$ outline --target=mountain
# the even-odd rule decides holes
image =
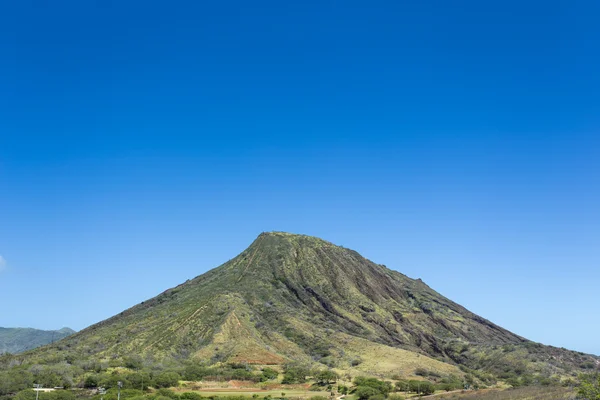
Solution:
[[[69,328],[63,328],[59,330],[52,330],[48,331],[29,328],[4,328],[0,327],[0,354],[5,353],[18,353],[48,344],[59,340],[76,332]]]
[[[201,360],[209,363],[228,362],[246,362],[252,364],[281,364],[292,361],[324,365],[343,371],[384,376],[396,373],[412,376],[419,367],[440,374],[462,374],[466,371],[477,371],[503,378],[524,372],[565,375],[582,368],[596,368],[599,362],[597,357],[534,343],[479,316],[439,294],[419,279],[415,280],[366,259],[356,252],[314,237],[277,232],[263,233],[242,253],[225,264],[54,344],[29,353],[25,356],[36,360],[76,359],[113,360],[133,354],[155,360]]]

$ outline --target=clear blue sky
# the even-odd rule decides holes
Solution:
[[[600,277],[600,3],[596,1],[409,1],[369,2],[321,0],[317,1],[190,2],[78,1],[14,1],[0,6],[0,325],[81,329],[227,261],[248,246],[261,231],[279,230],[315,235],[356,250],[371,259],[425,282],[446,296],[512,331],[540,342],[600,354],[598,304]]]

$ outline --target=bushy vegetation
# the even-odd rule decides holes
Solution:
[[[43,400],[75,400],[76,398],[75,394],[71,391],[65,390],[59,390],[52,392],[44,393],[39,397]],[[20,392],[15,396],[15,400],[36,400],[36,394],[34,390],[26,390]]]
[[[595,374],[589,375],[583,375],[579,378],[581,379],[581,384],[579,388],[578,393],[579,398],[586,400],[600,400],[600,374]]]
[[[208,366],[201,364],[196,364],[190,363],[185,366],[182,372],[183,379],[191,381],[212,380],[244,380],[256,382],[264,381],[277,378],[278,374],[275,370],[268,368],[262,371],[256,371],[250,365],[243,363],[231,363],[224,366]]]
[[[124,360],[111,366],[107,363],[95,363],[91,364],[75,362],[71,365],[65,362],[51,365],[27,364],[17,365],[0,372],[0,396],[17,393],[24,390],[32,388],[35,383],[47,388],[55,387],[92,389],[103,387],[108,389],[117,387],[117,382],[122,382],[123,389],[133,389],[143,391],[153,388],[157,389],[174,387],[178,386],[181,380],[199,381],[204,380],[242,380],[254,382],[261,382],[278,379],[279,372],[271,367],[258,370],[250,365],[233,363],[216,366],[209,366],[202,364],[188,362],[167,364],[134,363],[130,360]],[[290,367],[287,371],[289,376],[293,375],[299,380],[304,382],[309,372],[302,376],[299,367]],[[140,369],[130,369],[136,366]],[[318,378],[323,379],[324,375]]]
[[[355,387],[353,391],[358,400],[378,400],[380,397],[385,398],[393,391],[393,386],[391,382],[379,380],[379,379],[367,377],[356,377],[354,380]]]
[[[299,363],[291,363],[284,365],[284,376],[282,382],[283,384],[306,383],[307,378],[310,374],[310,367]]]

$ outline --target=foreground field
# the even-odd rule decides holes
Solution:
[[[275,399],[283,398],[292,399],[308,399],[314,396],[330,397],[330,393],[326,391],[309,391],[309,385],[268,385],[271,387],[259,387],[255,385],[241,385],[239,381],[233,387],[231,382],[205,382],[203,388],[194,387],[194,383],[188,382],[188,388],[173,388],[178,395],[188,392],[198,393],[205,398],[216,397],[241,396],[261,399],[269,397]],[[406,399],[415,399],[419,398],[437,400],[572,400],[576,398],[575,391],[571,389],[562,387],[541,387],[537,386],[512,389],[490,389],[474,391],[456,391],[448,392],[438,391],[432,395],[421,397],[414,393],[407,394],[402,393],[395,394]],[[342,397],[341,394],[336,394],[335,398],[347,400],[357,400],[356,394],[349,394]]]
[[[280,397],[283,392],[286,398],[291,397],[298,397],[307,398],[317,396],[329,397],[329,392],[314,392],[306,390],[287,390],[283,389],[277,390],[258,390],[244,389],[232,390],[225,389],[221,390],[200,390],[196,392],[204,397],[217,396],[244,396],[251,397],[255,394],[261,397],[271,396],[272,397]]]
[[[239,381],[230,381],[226,382],[186,382],[184,387],[176,388],[172,389],[179,395],[190,392],[198,394],[205,398],[216,396],[222,397],[233,396],[241,396],[250,397],[257,396],[261,399],[265,397],[279,398],[283,397],[288,398],[309,398],[315,396],[329,397],[331,392],[323,391],[313,391],[309,390],[310,384],[301,385],[299,384],[287,385],[277,384],[259,385],[247,382]]]
[[[525,388],[501,390],[497,390],[457,393],[428,396],[424,398],[451,400],[568,400],[576,398],[575,392],[571,389],[559,387],[550,387],[546,388],[538,387],[525,387]]]
[[[268,396],[275,398],[281,398],[284,392],[286,398],[309,398],[315,396],[329,397],[330,393],[322,391],[314,391],[293,389],[291,390],[282,389],[264,390],[248,388],[244,388],[242,389],[217,389],[195,390],[193,392],[197,393],[204,397],[219,396],[225,397],[228,396],[245,396],[251,398],[254,394],[262,398]],[[181,392],[177,392],[180,394],[186,391]]]

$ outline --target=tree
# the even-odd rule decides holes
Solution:
[[[282,383],[286,384],[295,383],[304,383],[306,380],[306,376],[308,376],[310,372],[310,368],[300,364],[295,363],[291,364],[286,364],[284,367],[284,377]]]
[[[32,387],[33,381],[33,375],[27,371],[23,371],[19,369],[15,369],[3,372],[0,372],[0,396],[5,395],[11,393],[15,393]]]
[[[99,376],[95,374],[93,374],[87,376],[84,381],[84,387],[87,388],[94,388],[98,387],[99,381]]]
[[[98,387],[99,385],[108,389],[113,388],[117,388],[119,381],[123,383],[124,387],[129,387],[129,382],[126,376],[119,374],[113,373],[109,374],[105,373],[105,374],[100,375]]]
[[[261,377],[263,381],[271,380],[276,379],[278,378],[279,372],[274,369],[266,367],[262,370]]]
[[[382,393],[375,389],[371,387],[367,386],[362,386],[364,387],[360,387],[356,390],[355,394],[358,400],[367,400],[373,396],[377,395],[381,395]]]
[[[409,383],[409,387],[411,392],[415,392],[419,394],[433,394],[435,391],[435,386],[432,382],[426,381],[411,380],[407,383]]]
[[[398,380],[395,384],[394,390],[397,392],[406,392],[410,390],[410,385],[408,380]]]
[[[35,378],[36,383],[43,385],[43,387],[50,387],[50,388],[59,386],[63,386],[63,381],[60,376],[47,368],[44,368]]]
[[[420,393],[426,395],[433,394],[435,391],[435,387],[433,383],[428,381],[423,381],[421,384],[420,389]]]
[[[207,376],[211,375],[212,372],[211,369],[199,364],[191,364],[186,366],[183,373],[185,380],[193,381],[197,381],[202,380]]]
[[[154,383],[157,388],[165,388],[174,387],[178,386],[180,378],[179,374],[175,372],[163,372],[154,378]]]
[[[325,370],[321,371],[318,371],[315,375],[314,377],[318,384],[322,385],[326,385],[330,383],[331,382],[336,382],[338,378],[338,375],[334,372],[330,370]]]
[[[386,381],[382,381],[375,378],[360,377],[356,377],[354,381],[355,385],[360,388],[361,387],[370,387],[376,390],[380,393],[386,396],[392,391],[392,384]]]
[[[147,390],[151,386],[153,386],[153,382],[149,373],[144,371],[140,371],[135,373],[129,374],[127,378],[129,382],[129,387],[134,388],[132,389]]]
[[[137,370],[142,368],[143,366],[143,361],[141,356],[137,355],[132,355],[128,356],[123,359],[123,363],[126,368],[133,369]]]

